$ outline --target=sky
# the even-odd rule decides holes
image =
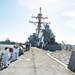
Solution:
[[[32,16],[37,16],[38,12],[39,14],[39,10],[40,6],[42,8],[42,12],[43,16],[47,16],[48,18],[48,20],[43,20],[49,22],[51,22],[50,27],[55,36],[56,42],[61,43],[62,43],[63,40],[65,44],[75,44],[75,0],[0,0],[0,41],[4,41],[8,38],[11,40],[9,41],[21,42],[25,43],[28,37],[34,33],[36,28],[37,27],[33,24],[29,23],[30,19],[31,20],[35,21],[35,19],[32,19],[31,16],[34,15]]]

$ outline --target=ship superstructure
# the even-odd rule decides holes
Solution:
[[[48,19],[48,17],[43,17],[41,12],[41,8],[40,6],[40,11],[38,15],[39,16],[33,16],[31,17],[39,20],[37,22],[29,21],[29,22],[34,24],[35,26],[36,24],[37,30],[36,28],[36,33],[33,33],[33,35],[30,35],[30,37],[28,39],[32,46],[35,46],[41,48],[52,50],[60,49],[61,51],[61,45],[56,42],[55,40],[55,36],[51,29],[50,28],[49,24],[51,23],[49,22],[42,22],[43,19]],[[44,28],[41,27],[44,26]]]

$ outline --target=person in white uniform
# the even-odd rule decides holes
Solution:
[[[16,47],[16,51],[15,53],[16,61],[18,59],[19,55],[19,47]]]
[[[9,51],[8,47],[6,47],[4,53],[4,68],[7,68],[8,66],[9,55]]]
[[[11,62],[15,61],[16,57],[15,59],[15,54],[16,50],[14,49],[16,49],[14,45],[12,52],[12,57]]]
[[[65,44],[64,46],[64,50],[66,50],[67,46]]]
[[[19,52],[20,48],[18,46],[17,48],[17,57],[19,57]]]
[[[68,45],[68,50],[70,50],[70,45]]]

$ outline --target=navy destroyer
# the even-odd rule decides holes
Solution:
[[[37,22],[29,21],[29,23],[34,23],[32,24],[36,25],[37,29],[36,27],[36,33],[33,33],[33,35],[30,35],[28,39],[32,46],[34,46],[45,49],[46,50],[50,50],[54,51],[57,50],[61,50],[61,44],[57,43],[55,39],[55,35],[54,34],[50,28],[49,24],[51,23],[49,22],[42,22],[42,20],[47,19],[49,18],[47,17],[43,17],[41,12],[41,8],[40,6],[40,11],[38,15],[36,16],[32,16],[32,18],[34,18],[38,20]]]

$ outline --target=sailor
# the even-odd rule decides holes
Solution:
[[[68,50],[70,50],[70,45],[68,45]]]
[[[67,46],[65,44],[64,46],[64,50],[66,50]]]
[[[21,48],[17,47],[17,57],[19,57],[19,53],[20,49]]]
[[[30,44],[30,50],[31,48],[31,42]]]
[[[29,44],[27,40],[26,45],[26,51],[28,51]]]
[[[19,54],[19,47],[16,46],[16,47],[15,51],[16,49],[15,54],[15,58],[17,61]]]
[[[8,66],[9,55],[9,51],[8,47],[6,47],[4,53],[4,68],[7,68]]]
[[[12,57],[11,61],[12,63],[15,59],[15,53],[16,49],[15,51],[16,47],[14,45],[12,53]]]

